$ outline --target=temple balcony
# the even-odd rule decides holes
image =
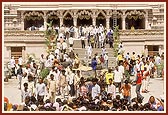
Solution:
[[[119,33],[120,34],[119,39],[124,42],[135,41],[164,41],[164,30],[132,30],[134,31],[130,30],[120,30]],[[44,32],[42,31],[23,31],[15,30],[12,30],[8,31],[4,31],[4,42],[25,42],[23,43],[30,42],[45,42],[44,37]]]
[[[139,30],[141,29],[137,30],[139,29],[135,30],[131,31],[133,30],[120,30],[119,35],[120,33],[120,40],[124,42],[125,40],[125,42],[130,41],[164,41],[164,30]]]

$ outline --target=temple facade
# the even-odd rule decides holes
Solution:
[[[63,3],[56,2],[50,3],[23,3],[13,3],[3,2],[3,13],[4,47],[4,61],[8,61],[11,57],[11,56],[15,56],[16,60],[20,56],[22,56],[24,60],[28,54],[33,53],[39,58],[40,54],[45,52],[44,35],[43,31],[47,29],[46,21],[48,24],[52,19],[54,27],[60,27],[63,25],[67,27],[73,26],[77,28],[80,26],[88,26],[92,25],[94,26],[98,26],[102,24],[106,30],[113,29],[114,26],[118,25],[119,27],[120,39],[123,43],[126,52],[130,52],[134,51],[138,54],[144,53],[146,55],[153,55],[157,53],[164,53],[165,20],[166,3],[162,3],[158,3],[153,2],[149,3],[119,3],[115,2],[107,3],[89,3],[85,2],[67,3],[69,2]],[[36,27],[36,31],[29,31],[32,26]]]

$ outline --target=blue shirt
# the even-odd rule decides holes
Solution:
[[[92,61],[91,65],[93,70],[96,70],[97,62],[96,60],[92,60]]]

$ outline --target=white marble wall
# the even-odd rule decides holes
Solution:
[[[123,47],[125,51],[124,54],[125,55],[126,55],[128,51],[131,57],[133,51],[134,53],[135,51],[136,55],[142,55],[142,52],[146,51],[144,49],[144,42],[123,42]]]

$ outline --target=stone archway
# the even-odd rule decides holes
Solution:
[[[117,19],[117,26],[119,26],[119,29],[122,29],[122,12],[119,10],[115,10],[117,11],[113,10],[110,14],[111,15],[110,20],[110,28],[113,29],[114,29],[113,21],[116,16]]]
[[[77,19],[77,26],[88,26],[92,25],[92,19],[91,15],[92,17],[92,12],[89,10],[79,10],[77,14],[78,18]]]
[[[88,18],[78,17],[77,22],[77,26],[88,26],[92,25],[92,18],[89,16],[85,16]]]
[[[70,13],[68,13],[64,16],[63,21],[64,26],[68,27],[73,26],[73,18]]]
[[[106,17],[100,12],[97,17],[96,20],[96,26],[99,26],[101,24],[104,26],[102,27],[106,27]]]
[[[58,16],[60,14],[56,11],[49,11],[47,14],[47,23],[51,23],[49,22],[52,21],[52,25],[55,27],[59,27],[60,23],[60,20]]]
[[[44,16],[43,12],[38,11],[34,12],[36,11],[28,11],[30,12],[26,12],[22,15],[24,15],[24,30],[27,30],[31,28],[31,30],[35,30],[41,27],[41,25],[42,27],[44,23],[43,14]]]
[[[129,11],[131,12],[127,12],[126,15],[126,20],[125,18],[126,25],[126,29],[132,29],[130,28],[134,27],[134,29],[145,29],[145,15],[144,17],[145,13],[144,12],[138,11]]]

